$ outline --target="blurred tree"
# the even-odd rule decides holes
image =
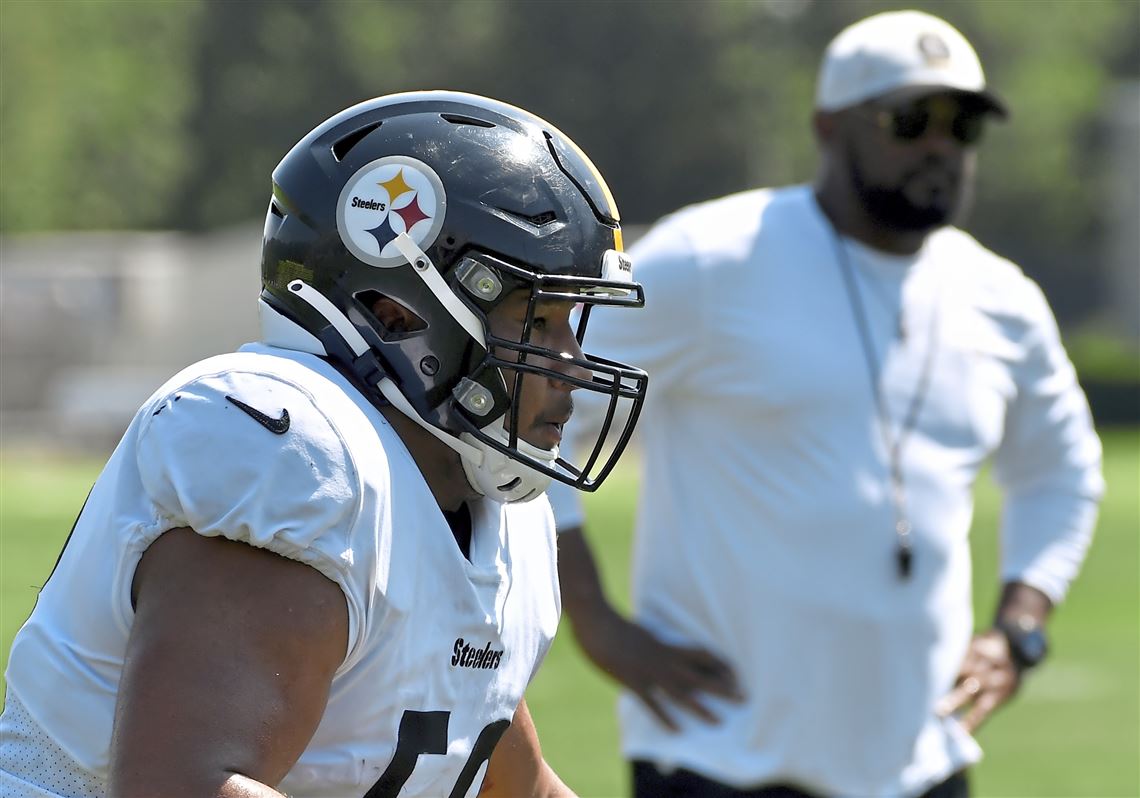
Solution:
[[[816,71],[824,46],[840,28],[868,14],[905,4],[875,0],[730,0],[659,3],[652,0],[438,1],[157,2],[4,0],[0,5],[0,230],[161,227],[196,230],[258,217],[265,206],[269,172],[287,148],[316,121],[357,100],[403,89],[450,88],[484,93],[536,111],[575,137],[608,177],[627,222],[646,223],[682,205],[735,190],[811,179],[816,158],[810,123]],[[924,0],[908,3],[949,19],[976,44],[992,82],[1015,112],[1009,125],[994,125],[983,149],[978,206],[968,227],[989,245],[1019,262],[1045,286],[1063,319],[1082,317],[1097,299],[1105,165],[1100,148],[1103,112],[1111,84],[1140,70],[1140,4],[1134,0]]]
[[[0,5],[0,230],[155,227],[169,224],[182,179],[194,169],[184,119],[196,89],[187,79],[189,57],[197,43],[196,23],[201,7],[193,2],[143,4],[131,2],[30,2],[26,0],[4,0]]]
[[[196,37],[196,47],[186,78],[195,98],[186,116],[189,158],[196,166],[167,212],[166,223],[180,228],[201,229],[258,217],[268,205],[271,170],[294,142],[319,121],[357,99],[353,77],[344,60],[334,20],[336,5],[306,1],[294,2],[209,2],[203,8]]]
[[[1015,260],[1042,285],[1060,316],[1072,321],[1092,313],[1103,289],[1103,273],[1098,267],[1103,254],[1106,184],[1110,166],[1098,142],[1104,136],[1104,106],[1117,79],[1111,68],[1140,52],[1140,2],[1058,2],[1033,3],[1030,10],[1015,2],[945,3],[945,14],[972,37],[986,65],[988,79],[1008,101],[1012,114],[1008,124],[996,125],[981,151],[978,206],[968,226],[985,243]]]

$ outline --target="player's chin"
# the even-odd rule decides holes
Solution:
[[[532,445],[541,449],[550,450],[558,446],[562,439],[562,424],[550,423],[537,423],[522,438]]]

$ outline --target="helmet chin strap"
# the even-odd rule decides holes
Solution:
[[[469,433],[464,432],[460,437],[465,442],[480,449],[484,459],[477,465],[461,455],[461,461],[469,483],[482,494],[504,503],[529,501],[544,492],[552,481],[551,477],[482,443]],[[558,446],[548,450],[539,448],[519,438],[516,444],[518,450],[550,467],[554,467],[558,456]],[[488,436],[505,445],[509,442],[505,422],[501,421],[484,430]]]
[[[551,481],[551,477],[486,445],[468,432],[457,437],[429,423],[419,414],[389,377],[383,376],[374,385],[394,408],[460,455],[465,475],[471,487],[481,494],[501,503],[529,501],[543,492]],[[370,347],[350,320],[326,296],[300,279],[289,282],[288,289],[301,298],[330,323],[357,358],[370,351]],[[435,289],[440,288],[469,315],[479,335],[472,335],[485,346],[482,325],[471,311],[462,304],[442,279],[428,258],[406,235],[402,234],[417,257],[427,264],[425,269],[411,261],[421,277],[430,272],[438,283],[425,276],[425,283],[439,296]],[[551,450],[540,449],[520,439],[516,443],[520,452],[552,466],[557,458],[557,447]],[[505,445],[509,440],[504,426],[502,421],[487,433]],[[469,333],[473,331],[462,317],[456,317]],[[450,311],[452,302],[443,301]]]
[[[450,288],[425,252],[405,232],[398,235],[393,242],[412,266],[415,272],[450,314],[467,332],[480,345],[486,348],[485,332],[481,321],[455,294]]]

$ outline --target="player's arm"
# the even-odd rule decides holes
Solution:
[[[298,759],[322,718],[333,674],[345,657],[348,635],[347,605],[341,589],[313,568],[245,544],[200,535],[185,527],[164,533],[145,552],[133,579],[132,596],[136,609],[120,685],[111,750],[109,793],[114,796],[250,798],[281,795],[274,788]]]
[[[487,770],[479,795],[488,798],[571,798],[576,794],[567,787],[543,758],[536,729],[524,699],[520,701],[511,724],[500,739],[489,761]]]
[[[700,699],[703,692],[738,701],[742,697],[732,669],[718,657],[703,648],[668,645],[640,625],[622,616],[607,600],[589,544],[579,526],[560,531],[558,537],[558,568],[564,611],[584,652],[601,669],[635,693],[668,728],[676,730],[677,724],[666,708],[665,698],[710,723],[719,720]]]

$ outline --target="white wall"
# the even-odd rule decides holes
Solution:
[[[204,356],[227,351],[258,336],[256,300],[259,290],[260,225],[249,224],[201,236],[166,233],[73,233],[0,238],[0,446],[7,448],[46,443],[108,450],[118,438],[139,404],[177,369]]]

